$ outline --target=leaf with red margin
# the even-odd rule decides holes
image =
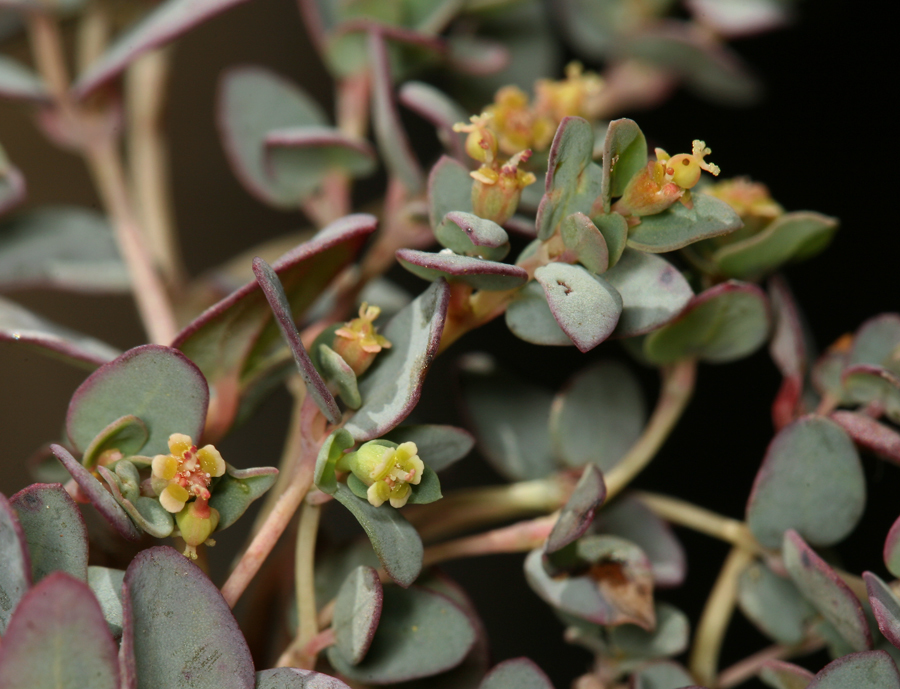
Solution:
[[[471,213],[473,208],[471,195],[473,180],[470,176],[467,168],[460,162],[445,155],[441,157],[433,167],[429,175],[427,192],[428,200],[430,225],[434,231],[439,227],[448,212],[457,211]]]
[[[58,572],[49,576],[32,588],[20,602],[12,616],[0,647],[0,689],[34,689],[54,687],[81,687],[93,689],[120,689],[116,645],[109,631],[100,606],[87,584],[63,572]]]
[[[872,636],[862,607],[859,601],[849,588],[827,563],[812,550],[796,531],[788,530],[784,536],[782,555],[786,569],[802,594],[827,619],[854,650],[872,649],[873,644]]]
[[[553,685],[545,673],[530,659],[522,657],[507,660],[500,663],[491,669],[478,689],[553,689]]]
[[[769,278],[768,291],[774,322],[773,334],[769,344],[770,355],[783,376],[783,381],[772,407],[773,421],[776,429],[781,429],[800,415],[803,386],[808,365],[805,339],[801,317],[797,304],[787,283],[781,276],[776,275]]]
[[[848,654],[831,662],[817,674],[806,689],[887,689],[900,689],[900,674],[894,662],[886,652],[878,650]]]
[[[895,576],[900,576],[900,518],[898,518],[891,527],[886,538],[883,550],[883,558],[888,571]]]
[[[88,538],[86,526],[77,505],[60,484],[32,484],[11,497],[9,503],[16,512],[24,535],[31,563],[32,581],[36,584],[53,571],[62,571],[84,581],[87,581],[88,555]]]
[[[760,679],[776,689],[805,689],[814,677],[813,673],[800,666],[780,660],[767,660],[761,667],[759,674]]]
[[[402,85],[397,97],[402,104],[428,121],[437,129],[438,138],[455,159],[463,162],[467,160],[464,148],[465,134],[452,131],[454,124],[467,121],[468,113],[457,103],[437,88],[423,82],[409,81]]]
[[[343,682],[325,674],[307,670],[286,667],[266,670],[256,673],[256,682],[255,689],[351,689]]]
[[[161,345],[144,345],[132,349],[98,369],[81,384],[71,399],[66,419],[67,433],[75,449],[85,450],[109,424],[125,415],[133,415],[141,419],[149,431],[149,437],[142,450],[148,456],[168,453],[168,437],[173,433],[184,433],[199,443],[206,420],[209,397],[207,381],[197,366],[179,350]]]
[[[594,464],[589,464],[584,470],[572,494],[562,509],[545,545],[545,552],[550,553],[558,551],[581,537],[591,525],[595,511],[604,501],[606,497],[606,487],[600,470]]]
[[[891,428],[864,414],[842,410],[831,413],[829,418],[842,427],[856,444],[863,448],[872,452],[881,458],[900,465],[900,434]]]
[[[383,589],[377,572],[374,568],[361,565],[350,573],[343,583],[336,598],[332,627],[335,634],[335,645],[339,653],[353,665],[359,664],[364,658],[370,647],[378,626],[383,607]]]
[[[31,565],[24,533],[15,511],[4,495],[0,494],[0,564],[0,615],[0,636],[4,635],[9,620],[17,605],[31,585]]]
[[[405,269],[423,279],[433,281],[442,278],[451,281],[466,283],[476,289],[491,291],[501,291],[514,289],[528,282],[528,275],[525,270],[517,266],[479,258],[452,254],[426,252],[409,249],[399,249],[396,253],[396,258]]]
[[[129,629],[137,631],[129,641],[133,646],[136,674],[142,687],[158,689],[177,689],[184,686],[187,680],[194,689],[255,689],[255,676],[253,662],[246,642],[226,602],[219,591],[199,568],[172,548],[164,546],[147,549],[137,555],[127,569],[124,582],[125,597],[131,605]]]
[[[867,571],[862,575],[866,585],[870,605],[880,631],[894,646],[900,648],[900,600],[888,585],[879,577],[873,573]]]
[[[73,88],[75,99],[83,100],[101,86],[118,76],[137,58],[148,51],[166,44],[204,22],[247,0],[168,0],[158,5],[134,26],[118,37],[111,47],[79,78]]]

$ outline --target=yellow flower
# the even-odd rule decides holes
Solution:
[[[421,481],[424,470],[424,463],[418,456],[416,443],[406,442],[394,447],[380,443],[384,441],[371,441],[361,446],[358,451],[344,455],[336,466],[340,470],[349,470],[359,479],[368,486],[367,499],[373,506],[379,507],[388,500],[394,508],[403,507],[407,502],[411,493],[410,485],[418,485]]]
[[[331,348],[340,355],[358,377],[367,370],[374,360],[376,354],[383,349],[391,348],[391,344],[384,336],[377,334],[374,322],[381,313],[381,308],[363,303],[359,310],[359,317],[348,322],[335,332],[335,338]]]
[[[480,162],[489,164],[493,162],[497,154],[498,145],[495,134],[489,129],[488,125],[492,117],[490,113],[485,112],[480,115],[473,115],[470,119],[470,124],[459,123],[453,124],[453,131],[458,132],[468,133],[465,146],[467,154],[472,158]]]
[[[152,462],[151,486],[159,498],[161,505],[170,513],[179,513],[192,497],[205,502],[210,499],[209,485],[212,478],[222,476],[225,472],[225,463],[217,449],[211,445],[198,449],[188,435],[174,432],[168,439],[169,455],[156,455]]]
[[[706,171],[715,176],[719,176],[720,170],[716,164],[705,162],[704,157],[712,153],[703,140],[693,140],[692,145],[692,153],[670,156],[661,148],[655,148],[658,162],[664,165],[665,180],[670,180],[683,189],[690,189],[698,183],[702,171]]]
[[[594,72],[583,72],[582,64],[576,61],[566,66],[566,79],[556,81],[545,79],[538,80],[535,84],[536,101],[535,110],[546,115],[558,123],[567,116],[577,116],[592,120],[597,118],[600,104],[600,95],[604,85],[603,79]]]

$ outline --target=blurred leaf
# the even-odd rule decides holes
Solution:
[[[318,344],[318,357],[314,359],[328,384],[336,387],[337,393],[347,407],[354,410],[359,408],[363,402],[358,389],[357,375],[343,358],[326,344]]]
[[[900,315],[893,313],[884,313],[869,319],[859,328],[854,337],[852,347],[847,358],[846,365],[851,366],[862,364],[869,364],[884,367],[895,373],[900,373],[900,363],[893,355],[900,343]]]
[[[595,465],[588,465],[584,470],[570,497],[562,508],[559,516],[545,544],[545,552],[550,553],[558,551],[582,537],[592,523],[596,509],[603,503],[606,497],[606,487],[600,470]]]
[[[608,214],[591,216],[591,220],[603,236],[608,250],[609,262],[609,267],[615,266],[625,251],[628,235],[628,224],[624,217],[618,213],[613,212]]]
[[[98,369],[80,385],[71,399],[66,420],[66,430],[74,446],[79,449],[86,448],[113,421],[129,414],[139,417],[147,427],[150,436],[143,450],[149,456],[168,453],[168,438],[173,433],[184,433],[198,442],[204,429],[209,399],[208,386],[201,371],[180,351],[159,345],[144,345],[132,349]]]
[[[26,185],[24,177],[19,169],[9,163],[1,146],[0,149],[0,215],[2,215],[11,209],[23,202],[26,196]]]
[[[765,635],[779,643],[788,645],[799,644],[806,638],[808,624],[816,614],[816,610],[803,598],[791,580],[777,575],[762,563],[756,562],[743,571],[739,579],[738,588],[738,603],[744,615],[760,629]]]
[[[248,191],[265,203],[280,208],[298,208],[309,191],[307,182],[293,170],[280,169],[268,164],[269,150],[266,139],[274,132],[291,128],[323,128],[329,125],[323,109],[297,85],[263,67],[243,66],[229,69],[220,78],[217,100],[217,122],[225,151],[233,172]],[[313,187],[320,183],[317,177]]]
[[[509,238],[505,230],[495,222],[481,218],[474,214],[461,211],[449,211],[434,231],[439,243],[458,254],[496,261],[502,260],[509,251]]]
[[[28,553],[30,557],[32,581],[36,584],[52,572],[61,571],[83,581],[87,581],[88,555],[88,536],[85,524],[77,505],[60,484],[32,484],[12,496],[9,501],[10,506],[15,510],[24,535]]]
[[[772,222],[761,232],[747,239],[724,246],[713,255],[711,260],[716,263],[724,275],[733,278],[748,280],[755,280],[776,269],[793,259],[810,257],[826,247],[839,227],[837,219],[811,212],[786,213]]]
[[[120,354],[118,350],[100,341],[51,322],[33,313],[13,302],[0,297],[0,341],[13,342],[20,342],[31,346],[46,354],[58,357],[65,361],[90,369],[95,368],[110,361]]]
[[[784,565],[797,587],[806,599],[830,622],[854,650],[863,650],[872,648],[872,636],[860,602],[839,576],[804,541],[794,530],[785,532],[782,550]]]
[[[896,464],[900,464],[900,435],[896,431],[865,414],[846,411],[836,411],[829,415],[830,419],[839,425],[850,437],[856,445]]]
[[[51,288],[82,292],[128,292],[131,288],[131,282],[108,221],[103,215],[89,209],[70,206],[50,206],[19,214],[0,225],[0,289],[31,287]]]
[[[609,471],[625,455],[642,433],[647,417],[646,405],[640,384],[628,368],[618,362],[606,360],[583,369],[570,379],[562,391],[555,397],[550,417],[550,431],[556,455],[569,467],[576,468],[592,462],[603,471]]]
[[[780,429],[795,419],[802,411],[804,390],[808,365],[806,334],[799,309],[791,291],[785,280],[779,274],[770,278],[768,292],[774,320],[774,327],[769,346],[770,356],[783,376],[783,381],[772,407],[773,420],[776,429]]]
[[[255,689],[349,689],[348,685],[339,680],[324,674],[308,670],[293,668],[275,668],[256,673],[256,682]]]
[[[503,661],[491,669],[481,684],[479,689],[554,689],[549,679],[546,675],[536,664],[527,658],[522,657]]]
[[[888,585],[879,577],[873,573],[868,571],[863,573],[868,595],[868,599],[879,629],[888,641],[896,647],[900,649],[900,600]]]
[[[831,545],[840,541],[850,533],[862,516],[866,499],[865,479],[858,454],[852,442],[838,425],[824,417],[806,416],[782,429],[770,444],[756,478],[747,507],[747,522],[750,529],[764,547],[777,548],[786,530],[794,529],[814,545]]]
[[[649,334],[644,341],[643,351],[647,358],[657,364],[670,364],[684,359],[695,358],[711,363],[727,363],[747,356],[759,349],[769,336],[770,318],[767,302],[761,290],[753,285],[731,281],[714,286],[694,297],[676,319]]]
[[[454,132],[452,128],[454,124],[468,121],[468,113],[457,103],[439,89],[423,82],[409,81],[401,87],[398,96],[401,103],[418,114],[436,127],[438,136],[445,148],[456,160],[466,161],[464,146],[465,134]],[[450,0],[452,4],[459,0]]]
[[[895,576],[900,576],[900,517],[891,526],[886,538],[883,550],[883,558],[888,571]]]
[[[843,399],[857,405],[874,405],[892,421],[896,423],[900,422],[900,378],[891,372],[879,366],[867,364],[848,365],[844,370],[841,377],[844,390]]]
[[[451,282],[462,282],[480,290],[493,291],[502,291],[516,288],[528,282],[528,273],[520,267],[484,259],[447,253],[431,253],[409,249],[400,249],[395,253],[400,265],[410,272],[426,280],[433,281],[443,278]]]
[[[643,666],[633,674],[633,683],[634,689],[681,689],[692,686],[693,678],[681,665],[672,661],[657,661]]]
[[[355,681],[370,684],[387,684],[431,676],[454,667],[461,663],[476,641],[475,629],[462,609],[448,598],[423,588],[415,587],[406,590],[388,586],[384,591],[384,600],[380,623],[366,657],[359,665],[351,666],[332,646],[328,653],[329,660],[341,674]]]
[[[573,345],[572,341],[559,325],[554,317],[543,289],[537,281],[529,281],[509,304],[505,313],[505,322],[510,331],[522,340],[536,345],[566,346]]]
[[[344,580],[336,599],[332,627],[335,634],[335,644],[337,652],[352,665],[357,665],[363,660],[369,649],[377,629],[382,611],[383,599],[383,590],[377,571],[371,567],[359,566]]]
[[[475,434],[479,450],[499,473],[509,480],[518,481],[542,478],[553,472],[555,468],[551,448],[548,420],[553,397],[548,391],[493,367],[478,368],[471,366],[464,369],[461,375],[462,393],[468,420]]]
[[[116,645],[108,629],[100,607],[87,585],[63,572],[57,572],[40,582],[25,595],[12,616],[0,647],[0,688],[9,689],[119,689],[119,675]]]
[[[414,442],[417,447],[419,456],[427,466],[437,472],[441,471],[468,455],[474,446],[475,440],[472,435],[463,429],[445,425],[410,425],[397,427],[385,435],[384,439],[400,444],[404,442]]]
[[[631,248],[650,253],[662,253],[677,250],[701,240],[726,234],[742,227],[743,223],[735,211],[726,202],[696,191],[692,196],[693,208],[689,209],[680,202],[676,202],[668,209],[654,215],[642,216],[640,224],[630,229],[627,245]]]
[[[335,465],[347,449],[353,447],[354,441],[351,435],[344,428],[337,428],[324,441],[319,450],[314,475],[314,485],[324,492],[333,495],[337,488],[337,482],[335,476]]]
[[[370,369],[358,384],[363,401],[362,406],[345,425],[346,430],[359,442],[379,437],[391,430],[406,418],[418,402],[427,370],[437,353],[449,302],[449,287],[441,280],[432,285],[409,305],[397,314],[383,329],[381,334],[392,343],[392,348],[381,352]]]
[[[49,94],[41,78],[31,70],[15,60],[5,55],[0,55],[0,98],[44,102],[49,101]]]
[[[350,511],[363,528],[388,575],[401,586],[406,587],[413,583],[420,573],[422,565],[423,549],[420,537],[414,527],[408,523],[396,508],[386,505],[376,508],[367,501],[358,497],[343,483],[338,483],[334,497]]]
[[[684,276],[663,257],[626,248],[617,263],[602,276],[622,297],[623,309],[612,337],[630,337],[647,334],[666,324],[678,316],[694,296],[693,291]]]
[[[610,199],[622,195],[628,183],[634,175],[646,166],[648,157],[646,139],[637,124],[633,120],[623,118],[611,121],[606,132],[603,148],[603,158],[601,192],[602,206],[604,213],[610,213]]]
[[[701,16],[718,34],[730,39],[774,30],[789,24],[793,17],[793,7],[778,0],[688,0],[687,5],[694,16]]]
[[[768,660],[762,666],[758,676],[761,681],[775,689],[805,689],[813,679],[813,673],[802,667],[786,662],[778,660]]]
[[[442,156],[431,170],[428,180],[428,194],[429,216],[431,227],[436,230],[448,212],[459,211],[472,213],[472,186],[473,180],[469,175],[468,169],[460,162],[447,156]]]
[[[88,584],[97,599],[110,632],[115,639],[120,639],[123,628],[122,583],[126,572],[122,570],[98,566],[88,566]]]
[[[853,653],[837,659],[828,664],[823,670],[819,672],[808,686],[808,689],[881,689],[900,689],[900,673],[890,656],[885,651],[868,651],[859,653]]]
[[[24,533],[14,510],[4,495],[0,494],[0,636],[5,633],[8,622],[20,600],[31,586],[31,566]]]
[[[216,587],[198,567],[171,548],[163,546],[143,550],[133,559],[126,572],[124,583],[133,618],[125,621],[134,627],[134,656],[139,689],[183,689],[187,678],[194,689],[253,689],[255,685],[254,669],[248,646],[227,604]]]
[[[209,505],[218,511],[220,516],[216,531],[221,531],[230,526],[240,518],[252,503],[270,489],[277,479],[278,471],[275,467],[263,467],[247,469],[238,469],[226,463],[226,473],[215,483]]]

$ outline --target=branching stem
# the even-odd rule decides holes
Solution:
[[[793,657],[805,655],[815,652],[825,645],[824,640],[818,637],[811,637],[799,644],[790,646],[784,645],[773,645],[747,657],[722,671],[719,675],[716,685],[717,689],[729,689],[745,682],[757,675],[764,664],[770,660],[786,660]]]

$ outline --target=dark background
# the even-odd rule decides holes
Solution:
[[[767,95],[758,105],[740,110],[711,105],[681,90],[657,111],[633,114],[653,144],[680,150],[693,138],[706,139],[725,175],[745,174],[766,183],[787,210],[811,209],[841,218],[842,227],[828,251],[805,264],[790,267],[786,273],[821,348],[872,315],[897,308],[893,203],[896,197],[895,113],[887,107],[887,96],[897,85],[894,56],[887,54],[895,38],[882,4],[833,0],[800,3],[796,25],[775,33],[743,39],[731,44],[762,77]],[[252,0],[201,27],[177,42],[168,123],[171,130],[176,212],[190,272],[200,272],[257,243],[303,224],[297,214],[274,212],[251,198],[235,181],[224,159],[212,121],[216,76],[227,66],[248,62],[267,65],[297,81],[327,105],[332,99],[326,75],[305,37],[291,0]],[[696,395],[682,422],[638,485],[675,494],[732,517],[742,518],[747,494],[772,432],[769,406],[780,381],[764,350],[737,364],[701,367]],[[488,626],[494,662],[524,654],[534,658],[562,688],[588,668],[589,655],[560,641],[561,626],[523,582],[520,556],[501,556],[456,563],[447,568],[473,596]],[[8,344],[0,344],[0,489],[8,495],[29,482],[22,463],[41,443],[59,438],[68,398],[85,373]],[[579,368],[602,357],[624,355],[610,343],[585,356],[570,349],[536,348],[513,339],[499,323],[456,343],[432,368],[418,415],[424,421],[458,422],[457,410],[451,408],[453,359],[461,352],[479,347],[498,353],[509,367],[554,389]],[[31,206],[50,202],[98,205],[80,160],[45,143],[33,128],[28,108],[0,101],[0,141],[28,179]],[[141,331],[128,298],[33,292],[16,293],[13,298],[58,322],[92,334],[123,349],[142,343]],[[886,577],[880,555],[883,539],[896,514],[897,469],[865,457],[871,501],[861,525],[838,551],[849,571],[871,569]],[[257,418],[223,443],[223,455],[238,465],[275,464],[287,421],[287,396],[278,393],[264,406]],[[680,529],[689,557],[689,576],[683,588],[661,594],[696,620],[728,547]],[[766,642],[743,620],[736,619],[725,642],[724,666],[764,646]],[[449,472],[448,486],[500,480],[474,455]],[[221,536],[213,562],[224,565],[243,537],[239,526]],[[656,395],[655,375],[641,370],[649,401]],[[28,51],[20,38],[3,47],[23,60]],[[827,661],[822,653],[809,660],[815,670]]]

